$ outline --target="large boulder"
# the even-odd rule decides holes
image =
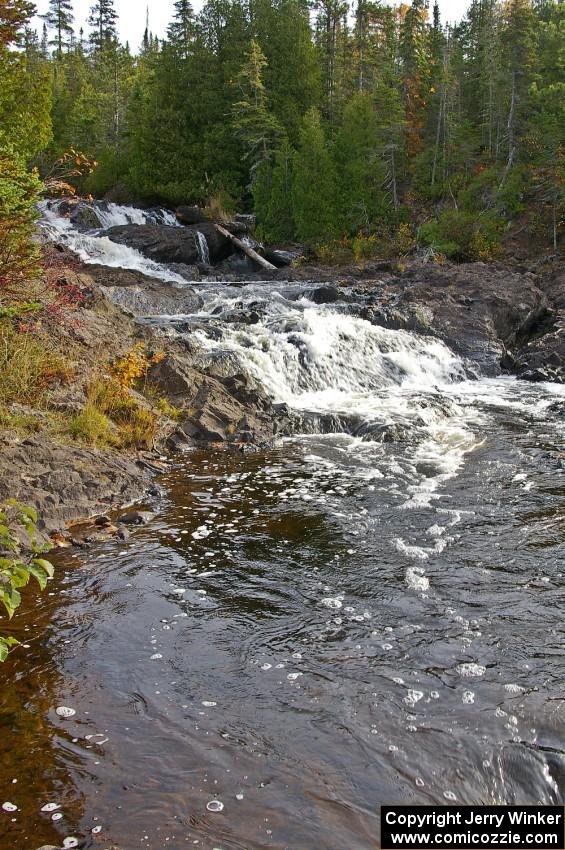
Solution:
[[[73,207],[70,213],[70,221],[77,229],[86,231],[99,229],[103,226],[95,205],[84,201],[81,201]]]
[[[226,258],[232,253],[233,247],[230,240],[218,232],[213,224],[207,222],[189,227],[172,227],[161,225],[123,225],[110,228],[105,233],[114,242],[132,247],[151,260],[163,263],[179,263],[190,265],[197,263],[203,259],[199,233],[203,235],[207,242],[210,262],[216,263]]]
[[[93,265],[89,269],[89,274],[101,288],[102,292],[115,304],[137,317],[186,314],[195,313],[202,305],[202,299],[192,288],[178,285],[145,275],[137,271]]]
[[[547,380],[565,383],[565,271],[561,267],[552,274],[543,274],[538,276],[537,281],[539,287],[547,297],[549,306],[547,312],[539,318],[538,322],[527,328],[527,334],[522,335],[521,344],[518,349],[516,357],[517,374],[524,379],[535,381]]]
[[[511,357],[528,343],[537,328],[543,329],[551,308],[547,295],[539,287],[533,274],[511,270],[498,264],[473,263],[456,266],[435,267],[423,264],[415,264],[399,277],[358,287],[362,291],[369,294],[369,305],[365,317],[375,323],[389,328],[414,331],[439,337],[454,351],[476,366],[481,374],[495,376],[506,370],[515,371]]]
[[[175,213],[177,219],[181,224],[190,226],[202,223],[208,221],[207,217],[203,211],[198,206],[194,205],[192,206],[182,205],[176,208]]]

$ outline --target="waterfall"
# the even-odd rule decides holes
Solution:
[[[222,359],[235,374],[244,372],[274,400],[304,415],[323,415],[356,422],[356,434],[366,425],[368,436],[374,426],[397,426],[429,435],[461,434],[464,416],[450,390],[466,379],[465,364],[438,339],[378,327],[348,312],[344,304],[315,305],[306,295],[312,284],[264,283],[247,285],[236,290],[216,282],[198,288],[203,304],[194,318],[196,326],[189,338],[200,346],[202,365],[206,368]],[[187,283],[165,265],[148,259],[130,247],[112,242],[101,232],[82,233],[46,202],[40,206],[43,216],[41,225],[49,238],[69,246],[85,262],[136,270],[171,283]],[[150,213],[132,208],[107,205],[105,224],[114,224],[119,220],[146,222]],[[200,262],[209,264],[209,247],[204,233],[195,231]],[[244,317],[253,313],[258,316],[254,325],[232,320],[234,311]]]
[[[181,226],[172,211],[159,208],[144,210],[136,207],[126,206],[108,202],[94,202],[90,204],[79,202],[90,208],[95,214],[101,229],[108,229],[115,226],[155,224],[176,227]],[[58,215],[63,201],[51,201],[39,206],[44,213],[46,205],[51,212]]]
[[[49,240],[63,244],[75,253],[86,264],[101,264],[113,268],[120,268],[142,272],[143,274],[168,282],[186,285],[186,279],[168,269],[166,265],[151,261],[136,250],[128,246],[115,243],[102,233],[95,231],[86,233],[77,230],[69,219],[57,213],[60,205],[45,201],[38,204],[41,215],[39,226]],[[147,223],[148,213],[131,207],[121,208],[109,204],[106,221],[111,222],[110,226],[114,226],[116,222],[124,224],[123,217],[130,219],[138,217],[142,223]]]
[[[210,260],[209,247],[205,236],[201,231],[196,231],[198,253],[200,262],[206,265],[210,265]]]

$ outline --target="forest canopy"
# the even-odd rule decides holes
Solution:
[[[455,26],[443,25],[437,3],[432,8],[423,0],[396,5],[358,0],[352,5],[338,0],[208,0],[197,15],[188,0],[177,0],[166,38],[161,41],[147,29],[140,47],[120,43],[113,0],[99,0],[92,6],[88,31],[75,31],[72,0],[50,0],[40,35],[31,26],[33,4],[22,0],[4,0],[0,7],[0,163],[12,174],[8,182],[0,173],[0,228],[15,209],[27,229],[25,202],[35,191],[34,167],[44,178],[71,149],[98,165],[77,184],[82,193],[150,204],[214,203],[217,209],[246,209],[256,212],[261,236],[268,240],[355,244],[358,257],[371,250],[371,239],[417,240],[432,252],[462,260],[492,258],[504,233],[517,221],[546,248],[557,247],[563,215],[565,96],[565,5],[557,0],[472,0],[466,17]]]

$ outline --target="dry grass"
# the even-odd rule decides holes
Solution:
[[[216,194],[209,198],[203,210],[207,218],[213,221],[229,220],[233,215],[235,211],[235,206],[233,198],[225,191],[218,191]]]
[[[87,391],[87,402],[82,412],[73,418],[69,431],[72,436],[91,445],[110,446],[120,449],[153,449],[158,423],[158,416],[132,395],[112,377],[99,377],[90,384]]]
[[[57,381],[64,382],[68,381],[71,375],[71,369],[59,352],[53,350],[41,333],[33,330],[22,331],[17,329],[10,320],[0,321],[0,404],[4,407],[13,403],[32,404],[36,405],[41,404],[45,392],[50,385]]]
[[[75,439],[86,443],[90,445],[103,446],[112,446],[116,444],[113,428],[110,419],[91,403],[87,402],[82,411],[72,418],[68,430],[70,435]]]

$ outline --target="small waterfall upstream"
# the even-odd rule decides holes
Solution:
[[[210,265],[210,256],[208,243],[205,235],[201,231],[197,231],[196,233],[199,256],[199,259],[201,263],[206,265]]]

